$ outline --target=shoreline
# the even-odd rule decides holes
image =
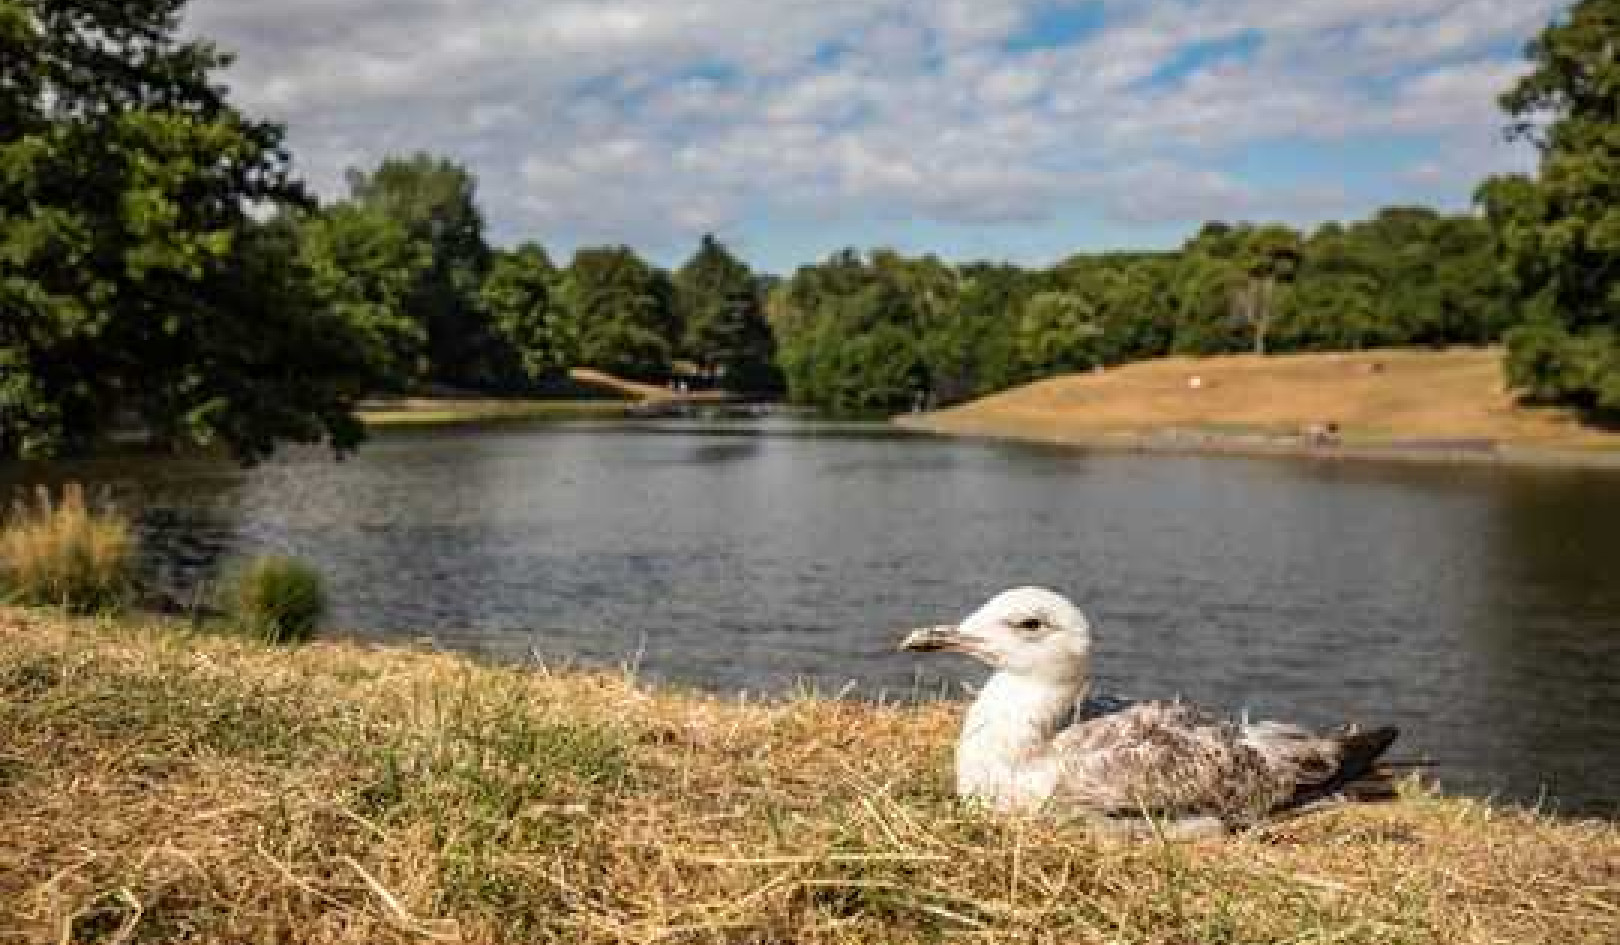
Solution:
[[[1350,442],[1327,445],[1307,443],[1301,438],[1217,433],[1171,426],[1148,431],[1111,431],[1045,428],[1044,424],[953,419],[944,412],[898,415],[888,421],[899,430],[945,437],[1068,447],[1085,450],[1149,454],[1225,456],[1239,458],[1267,458],[1562,469],[1620,470],[1620,449],[1562,447],[1503,442],[1477,446],[1456,446],[1443,441]]]
[[[513,420],[556,420],[613,418],[623,415],[633,406],[632,402],[612,399],[450,398],[415,397],[371,401],[362,404],[356,414],[365,428],[380,428],[481,423]]]
[[[1170,356],[1086,372],[1054,375],[933,412],[894,417],[895,426],[942,435],[970,436],[1126,451],[1464,465],[1620,469],[1620,431],[1591,425],[1569,407],[1524,405],[1504,381],[1501,347],[1403,348],[1269,355]]]

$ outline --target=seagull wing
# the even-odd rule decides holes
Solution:
[[[1284,773],[1268,762],[1267,756],[1244,739],[1242,727],[1213,717],[1182,702],[1141,702],[1102,717],[1079,722],[1055,736],[1051,758],[1057,770],[1053,802],[1111,816],[1180,818],[1213,815],[1228,823],[1252,822],[1286,800],[1293,790]]]
[[[1362,730],[1351,725],[1321,736],[1296,726],[1273,722],[1262,722],[1244,726],[1243,739],[1265,756],[1269,765],[1291,785],[1291,792],[1279,805],[1282,810],[1296,808],[1341,795],[1362,800],[1386,799],[1395,795],[1391,772],[1378,761],[1398,736],[1398,728],[1386,726]]]
[[[1181,818],[1213,815],[1229,825],[1253,824],[1270,814],[1347,792],[1377,775],[1376,760],[1396,738],[1396,729],[1347,730],[1320,736],[1296,726],[1273,723],[1241,725],[1215,717],[1183,702],[1138,702],[1113,713],[1077,723],[1055,736],[1052,751],[1057,773],[1054,801],[1111,816]]]

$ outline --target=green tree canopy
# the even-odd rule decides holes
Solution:
[[[583,364],[640,378],[667,375],[680,333],[673,302],[673,290],[668,279],[626,246],[581,248],[573,258],[561,284],[561,297]]]
[[[781,345],[781,363],[791,398],[841,414],[861,414],[910,408],[928,388],[928,369],[924,349],[928,309],[935,303],[926,287],[938,289],[945,270],[935,259],[909,260],[889,251],[877,251],[867,261],[852,251],[841,251],[819,265],[803,267],[775,292],[770,308]]]
[[[1535,68],[1502,97],[1502,105],[1512,118],[1511,133],[1535,142],[1541,154],[1538,174],[1498,177],[1481,186],[1480,195],[1505,260],[1513,300],[1523,313],[1524,324],[1509,335],[1509,381],[1535,398],[1564,402],[1607,413],[1620,412],[1620,0],[1582,0],[1530,44],[1528,52]]]
[[[408,391],[425,372],[426,356],[426,328],[406,311],[406,302],[431,260],[428,246],[412,238],[403,225],[379,208],[362,204],[344,203],[298,218],[299,259],[309,272],[316,297],[359,337],[361,352],[371,366],[374,386],[394,392]]]
[[[481,302],[495,329],[516,354],[527,378],[536,381],[565,370],[577,360],[578,339],[558,296],[559,274],[543,247],[535,243],[526,243],[512,251],[497,251],[480,293]]]
[[[426,340],[427,376],[433,380],[472,386],[500,386],[505,353],[477,298],[491,262],[491,251],[484,239],[482,214],[477,204],[475,178],[466,168],[450,160],[420,153],[404,158],[388,158],[371,172],[349,171],[348,180],[352,201],[391,217],[412,240],[423,246],[429,263],[418,271],[402,303],[406,313],[421,324]]]
[[[1043,291],[1032,296],[1024,303],[1016,324],[1015,333],[1020,360],[1026,371],[1036,376],[1087,369],[1100,363],[1099,339],[1102,333],[1094,305],[1081,295],[1060,291]]]
[[[300,204],[304,199],[275,125],[252,121],[233,108],[212,76],[229,58],[207,42],[179,38],[180,0],[0,0],[0,456],[48,454],[89,448],[119,427],[137,427],[164,442],[224,443],[245,459],[261,456],[278,440],[325,441],[347,447],[359,437],[349,410],[367,379],[343,324],[312,305],[286,233],[256,226],[247,208]]]
[[[1301,234],[1290,228],[1278,225],[1269,225],[1246,231],[1239,245],[1237,261],[1241,276],[1234,290],[1233,305],[1238,317],[1251,330],[1255,354],[1266,354],[1267,335],[1283,301],[1279,298],[1296,279],[1303,252]]]
[[[719,371],[728,386],[740,389],[762,389],[776,386],[773,337],[765,313],[760,287],[752,272],[712,235],[705,235],[694,255],[675,273],[674,280],[680,321],[684,324],[683,351],[704,369]]]

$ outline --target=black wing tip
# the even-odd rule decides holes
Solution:
[[[1286,810],[1339,795],[1354,800],[1380,800],[1392,798],[1395,793],[1388,774],[1377,767],[1377,762],[1401,734],[1397,726],[1387,725],[1368,729],[1350,728],[1332,736],[1342,746],[1338,767],[1329,778],[1319,783],[1301,786],[1280,808]]]
[[[1397,739],[1400,733],[1396,726],[1387,725],[1364,730],[1351,730],[1337,737],[1342,749],[1339,767],[1329,782],[1333,789],[1359,779],[1372,771],[1375,763]]]
[[[1384,753],[1399,737],[1400,731],[1398,727],[1393,725],[1385,725],[1369,729],[1352,731],[1342,736],[1347,748],[1353,744],[1372,750],[1374,758]]]

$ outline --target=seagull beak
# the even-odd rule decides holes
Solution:
[[[968,639],[954,626],[943,625],[917,629],[910,632],[900,644],[900,650],[920,652],[953,651],[977,655],[975,650]]]

